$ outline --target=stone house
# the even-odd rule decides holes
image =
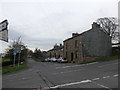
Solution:
[[[58,45],[56,45],[58,44],[54,45],[53,49],[48,50],[47,53],[47,57],[51,58],[54,57],[56,58],[63,57],[63,45],[62,44]]]
[[[110,56],[112,51],[112,46],[110,37],[100,28],[100,24],[99,26],[98,24],[94,22],[92,25],[92,28],[91,29],[80,34],[76,33],[73,33],[71,38],[69,38],[63,41],[64,47],[63,55],[64,59],[68,60],[68,62],[73,62],[78,63],[85,62],[86,58],[89,57],[95,57]]]

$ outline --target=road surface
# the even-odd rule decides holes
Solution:
[[[6,75],[3,76],[3,88],[31,88],[34,90],[33,88],[39,88],[45,90],[45,89],[49,89],[60,88],[60,89],[65,88],[65,89],[69,88],[102,88],[106,90],[113,90],[113,88],[119,88],[118,87],[118,75],[119,77],[118,70],[118,60],[107,61],[101,62],[97,62],[86,64],[77,64],[65,63],[47,62],[35,62],[35,61],[31,59],[27,60],[29,61],[28,66],[29,64],[29,68],[12,74]],[[39,89],[35,89],[37,90]],[[117,90],[119,89],[115,89]]]

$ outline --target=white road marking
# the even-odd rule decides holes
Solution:
[[[117,64],[119,63],[114,63],[112,64],[108,64],[100,66],[98,66],[99,68],[111,65]]]
[[[112,90],[112,89],[108,87],[98,83],[92,81],[92,83],[93,83],[103,88],[110,89],[108,90]]]
[[[85,69],[77,69],[79,70],[74,70],[75,72],[80,71]]]
[[[117,73],[116,75],[112,75],[115,77],[119,76],[118,75]]]
[[[99,80],[101,78],[93,78],[95,79],[91,79],[94,80]]]
[[[95,78],[91,80],[84,80],[79,82],[75,82],[63,84],[50,87],[51,88],[56,88],[68,86],[79,84],[86,83],[90,82],[95,84],[103,88],[108,88],[106,89],[112,90],[112,89],[108,87],[98,83],[94,82],[95,80],[99,80],[101,78]],[[116,77],[119,76],[117,75],[119,74],[116,74],[112,76]],[[105,78],[110,78],[110,76],[104,76],[106,77],[102,77]]]
[[[54,75],[59,74],[61,74],[73,72],[77,72],[85,69],[77,69],[79,70],[68,71],[56,73],[53,73]]]
[[[64,68],[68,68],[81,66],[85,66],[98,63],[99,62],[95,62],[93,63],[86,64],[78,65],[66,66],[60,67],[56,67],[56,69]]]
[[[67,71],[65,72],[59,72],[62,73],[68,73],[73,71]]]
[[[28,77],[26,78],[22,78],[22,80],[31,79],[33,77]]]
[[[49,88],[55,88],[67,86],[78,84],[91,82],[91,80],[82,80],[84,81],[77,82],[69,83],[58,85],[51,87]]]
[[[106,77],[102,77],[105,78],[109,78],[111,76],[104,76]]]

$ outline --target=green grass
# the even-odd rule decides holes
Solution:
[[[27,68],[27,62],[23,63],[25,64],[22,64],[18,67],[17,65],[13,67],[13,66],[4,67],[2,68],[2,72],[3,76],[5,74],[16,72],[24,69]]]
[[[0,67],[0,75],[2,75],[2,69]]]
[[[103,57],[96,59],[96,61],[101,62],[102,61],[106,61],[113,60],[120,59],[120,56],[112,56],[108,57]]]
[[[0,75],[2,75],[2,69],[0,67]],[[2,58],[0,58],[0,66],[2,63]]]
[[[94,60],[91,60],[87,62],[79,63],[81,64],[85,64],[95,62],[97,62],[108,61],[113,60],[120,59],[120,56],[111,56],[107,57],[101,57]]]
[[[9,62],[11,60],[7,58],[2,58],[2,62]]]
[[[0,62],[1,64],[2,60],[0,57]]]

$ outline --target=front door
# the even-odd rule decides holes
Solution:
[[[73,61],[74,54],[72,52],[71,55],[71,61]]]

